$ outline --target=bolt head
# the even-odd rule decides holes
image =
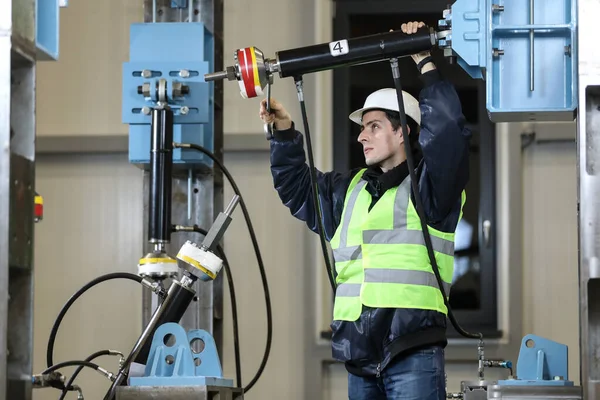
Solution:
[[[151,71],[146,69],[142,71],[142,77],[145,78],[150,78],[152,75]]]
[[[183,87],[182,83],[178,82],[174,82],[172,85],[172,96],[175,97],[181,97],[182,95],[182,87]]]
[[[149,107],[148,106],[144,106],[142,109],[142,113],[146,115],[149,115],[151,111]]]
[[[144,97],[149,98],[151,94],[151,88],[150,83],[144,83],[142,86],[142,93]]]
[[[184,69],[179,72],[179,76],[183,78],[188,78],[190,75],[189,71]]]
[[[189,107],[185,106],[182,106],[180,110],[180,113],[183,115],[187,115],[189,111]]]

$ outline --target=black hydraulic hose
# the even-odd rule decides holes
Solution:
[[[79,366],[91,368],[99,372],[100,367],[96,364],[88,361],[73,360],[69,361],[58,363],[60,364],[53,365],[48,368],[41,373],[43,375],[48,374],[62,368],[73,366]]]
[[[248,210],[243,197],[235,181],[230,173],[220,160],[211,152],[203,147],[195,144],[185,143],[174,143],[174,147],[179,148],[187,148],[196,150],[201,152],[213,160],[215,164],[219,167],[226,177],[231,185],[234,191],[240,197],[240,204],[249,232],[257,260],[261,278],[265,297],[267,318],[267,334],[265,350],[261,363],[257,372],[248,385],[243,389],[246,394],[256,383],[262,374],[268,360],[272,342],[272,309],[266,274],[256,235],[250,218]]]
[[[59,400],[64,400],[69,391],[74,390],[72,386],[75,380],[85,366],[83,365],[79,365],[65,385],[65,387],[62,392]],[[83,361],[90,362],[99,357],[107,355],[113,355],[116,353],[110,350],[103,350],[96,352],[89,356]]]
[[[225,270],[229,288],[232,311],[232,320],[234,340],[234,352],[236,376],[237,387],[242,387],[241,363],[238,318],[237,302],[235,292],[234,283],[230,266],[224,251],[221,245],[217,245],[217,254],[223,261],[223,266]],[[208,235],[208,231],[195,225],[193,227],[194,232],[198,233],[204,236]]]
[[[119,279],[127,279],[141,283],[143,278],[135,274],[123,272],[117,272],[115,273],[111,273],[97,277],[81,288],[67,301],[59,313],[55,321],[50,334],[47,347],[47,366],[49,367],[53,366],[53,350],[57,334],[61,323],[72,304],[88,290],[97,285],[108,280]]]
[[[451,309],[447,296],[443,287],[443,283],[434,253],[430,235],[426,220],[424,209],[419,190],[412,151],[408,134],[407,122],[402,93],[402,89],[400,77],[400,72],[397,59],[391,59],[393,78],[397,94],[404,145],[413,194],[415,199],[415,207],[419,217],[424,238],[431,265],[444,301],[444,303],[448,311],[448,316],[452,324],[459,334],[467,338],[478,339],[483,339],[482,333],[471,333],[466,331],[460,326]]]
[[[318,186],[315,167],[310,133],[302,85],[303,86],[302,77],[296,77],[294,78],[298,94],[306,139],[312,193],[313,201],[313,206],[317,214],[317,225],[318,233],[323,254],[326,265],[327,273],[330,284],[333,291],[335,294],[336,288],[334,277],[334,272],[330,261],[326,243],[322,217],[322,212],[318,196]]]

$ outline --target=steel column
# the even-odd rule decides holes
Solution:
[[[579,94],[579,110],[577,131],[578,153],[579,254],[580,302],[580,370],[584,400],[597,399],[600,395],[600,361],[597,350],[600,346],[600,174],[600,54],[597,50],[595,35],[597,31],[597,16],[600,11],[600,3],[595,0],[579,0],[578,9],[578,49],[574,54],[578,54]]]
[[[32,399],[31,384],[33,349],[33,270],[35,163],[35,64],[36,54],[35,31],[35,1],[6,1],[0,11],[0,399]]]
[[[8,296],[9,246],[9,235],[10,217],[9,208],[10,196],[6,196],[10,189],[10,80],[11,40],[9,26],[0,26],[0,194],[0,240],[0,400],[6,400],[6,364],[7,324],[8,306],[7,302]],[[10,16],[10,2],[7,15]]]
[[[212,170],[185,165],[173,164],[171,208],[171,223],[175,225],[195,225],[208,230],[218,214],[223,208],[223,177],[217,166]],[[223,23],[223,0],[191,0],[187,2],[188,6],[185,10],[173,8],[171,0],[144,0],[144,23],[187,22],[191,16],[191,22],[201,22],[214,34],[215,70],[222,69]],[[197,301],[193,302],[180,323],[186,330],[201,328],[207,331],[214,337],[222,360],[222,313],[223,273],[212,282],[196,282],[193,287],[197,292]],[[214,105],[214,149],[216,156],[222,159],[223,138],[222,105],[222,82],[215,82]],[[203,236],[194,232],[179,232],[171,234],[170,244],[165,247],[169,255],[174,256],[186,240],[201,242]],[[153,311],[157,306],[155,296],[147,292],[143,293],[143,326],[146,326]],[[144,196],[144,246],[141,253],[145,254],[151,251],[153,246],[147,242],[147,225],[148,197]],[[191,218],[188,220],[189,168],[193,168],[191,181],[192,209]],[[144,193],[148,193],[149,173],[147,170],[144,174]],[[171,281],[167,281],[163,284],[168,287]],[[153,9],[157,13],[153,17]]]

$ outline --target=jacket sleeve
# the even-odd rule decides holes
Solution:
[[[433,70],[422,75],[424,86],[419,95],[419,99],[421,114],[421,123],[419,141],[422,150],[423,158],[421,174],[419,182],[419,188],[424,208],[430,224],[436,226],[442,226],[442,230],[454,230],[455,226],[448,226],[444,221],[451,211],[456,209],[462,192],[465,188],[469,178],[469,149],[471,133],[466,127],[466,120],[462,112],[461,102],[455,89],[449,82],[441,78],[438,70]],[[453,221],[451,225],[455,225],[458,221]],[[449,229],[443,229],[444,224]]]
[[[276,131],[273,138],[270,142],[270,154],[271,170],[274,186],[283,204],[290,209],[291,214],[300,220],[304,221],[313,232],[318,232],[318,216],[314,206],[310,175],[310,169],[307,163],[303,143],[303,135],[293,127],[285,131]],[[325,236],[328,242],[333,236],[340,221],[346,191],[350,181],[349,175],[336,172],[323,172],[316,170],[318,192]]]

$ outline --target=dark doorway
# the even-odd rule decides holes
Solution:
[[[482,81],[472,79],[460,66],[448,62],[439,49],[433,49],[432,56],[443,77],[453,83],[459,96],[468,125],[473,134],[471,153],[471,168],[463,219],[456,232],[455,276],[451,293],[451,305],[455,315],[462,327],[470,331],[481,331],[488,337],[498,336],[497,321],[495,228],[495,141],[494,126],[489,120],[485,106],[485,87]],[[361,129],[347,118],[354,109],[362,108],[365,99],[371,92],[386,87],[394,87],[389,62],[380,62],[334,70],[334,169],[341,171],[364,166],[364,159],[361,146],[356,140]],[[337,0],[334,24],[334,39],[350,38],[400,29],[401,22],[412,21],[424,21],[427,25],[436,27],[447,3],[435,0],[405,1],[351,1]],[[412,59],[408,56],[399,61],[403,88],[417,98],[422,87],[418,72]],[[449,327],[449,336],[458,336],[454,329]]]

